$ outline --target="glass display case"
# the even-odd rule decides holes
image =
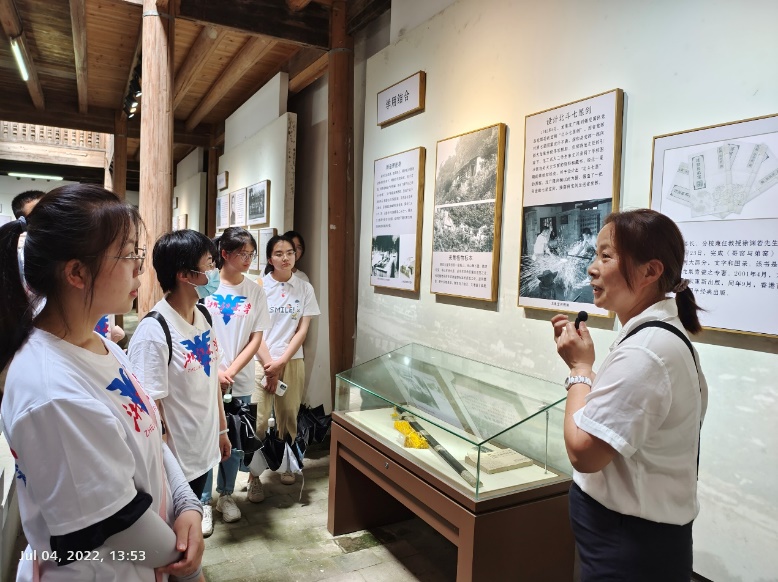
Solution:
[[[336,395],[334,411],[340,417],[407,461],[406,465],[413,472],[420,468],[471,500],[479,501],[556,483],[569,482],[572,471],[564,446],[563,429],[565,390],[561,384],[471,360],[417,344],[410,344],[336,375]]]

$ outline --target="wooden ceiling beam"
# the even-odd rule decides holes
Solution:
[[[35,64],[32,59],[27,45],[24,31],[14,0],[0,0],[0,24],[9,40],[12,44],[15,42],[19,50],[26,68],[28,76],[26,83],[32,101],[36,109],[42,110],[45,109],[45,102],[42,87],[39,80],[37,70]]]
[[[347,34],[351,36],[391,8],[391,0],[352,0],[347,3]]]
[[[303,10],[295,12],[290,9],[285,0],[234,0],[218,2],[211,0],[180,0],[178,18],[235,29],[249,34],[270,37],[284,42],[329,50],[329,9],[317,3],[310,4]]]
[[[24,142],[0,142],[0,156],[2,160],[65,165],[81,167],[103,167],[106,153],[104,150],[68,147],[60,145],[54,146],[43,144]]]
[[[76,79],[78,96],[79,112],[85,115],[88,111],[88,89],[87,66],[87,50],[86,19],[85,0],[70,0],[70,9],[75,61]]]
[[[127,118],[127,114],[124,109],[125,103],[125,99],[129,92],[129,88],[134,76],[135,69],[140,61],[143,37],[142,32],[142,19],[138,26],[138,32],[137,41],[128,73],[123,93],[120,98],[120,101],[117,105],[119,110],[121,111],[125,118]]]
[[[174,85],[173,108],[174,112],[183,99],[207,62],[227,33],[227,29],[206,25],[202,29],[187,55],[186,59],[180,67],[175,77]]]
[[[275,46],[276,42],[272,39],[261,37],[251,37],[222,73],[194,111],[186,121],[185,126],[187,130],[192,131],[229,91],[241,77]]]
[[[327,72],[329,60],[329,53],[315,49],[304,49],[296,54],[289,62],[288,71],[289,78],[288,89],[290,93],[297,93],[299,92],[317,80]]]
[[[287,5],[292,12],[297,12],[305,8],[312,0],[286,0]]]

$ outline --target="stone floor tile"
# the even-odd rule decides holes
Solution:
[[[343,572],[350,572],[360,570],[377,564],[381,562],[381,558],[369,549],[367,549],[340,555],[333,558],[333,561],[340,567]]]
[[[324,579],[320,582],[367,582],[365,578],[358,572],[348,572],[329,578]]]
[[[230,582],[236,580],[251,579],[259,575],[250,559],[238,558],[203,567],[203,572],[208,582]]]

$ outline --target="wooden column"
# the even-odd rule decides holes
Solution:
[[[123,201],[126,197],[127,157],[127,118],[122,111],[117,111],[115,117],[114,144],[113,171],[113,192],[119,196]]]
[[[212,143],[208,150],[207,159],[208,163],[207,172],[206,206],[205,229],[205,234],[210,238],[215,237],[216,215],[217,181],[218,169],[219,148],[214,142],[215,138],[212,134]]]
[[[172,218],[173,166],[173,110],[172,105],[173,77],[174,22],[169,9],[169,0],[143,0],[142,53],[143,87],[143,101],[141,115],[140,176],[139,208],[146,227],[149,251],[159,236],[170,230]],[[152,268],[147,268],[142,276],[138,300],[138,316],[142,318],[163,295]]]
[[[329,215],[328,239],[330,351],[331,389],[334,402],[335,374],[353,366],[355,330],[356,326],[355,279],[353,155],[353,40],[347,34],[346,4],[345,0],[334,0],[331,9],[330,31],[331,45],[329,55],[328,122],[328,193]]]

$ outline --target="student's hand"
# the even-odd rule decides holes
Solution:
[[[221,462],[226,461],[231,455],[231,444],[227,434],[220,434],[219,437],[219,448],[221,455]]]
[[[270,362],[264,366],[265,374],[270,378],[279,379],[283,372],[285,368],[286,363],[279,359],[280,360],[274,360]]]
[[[262,386],[263,389],[270,394],[275,394],[277,388],[278,382],[278,377],[271,376],[265,375],[266,381]]]
[[[225,393],[234,382],[232,377],[227,370],[219,370],[218,374],[219,382],[222,392]]]
[[[558,339],[569,320],[568,316],[564,314],[556,314],[551,320],[554,332],[554,340],[556,343]]]
[[[176,535],[176,549],[184,554],[180,560],[164,567],[155,570],[159,572],[181,577],[189,575],[196,571],[200,567],[204,550],[204,544],[201,526],[202,517],[196,510],[183,511],[173,524],[173,530]]]

